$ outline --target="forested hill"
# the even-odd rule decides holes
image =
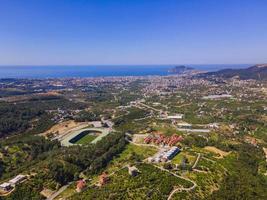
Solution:
[[[243,80],[249,79],[262,80],[267,80],[267,64],[257,64],[259,65],[255,65],[248,68],[242,69],[226,69],[220,70],[216,72],[210,72],[203,74],[201,74],[201,76],[210,77],[214,76],[217,77],[227,78],[238,77]]]

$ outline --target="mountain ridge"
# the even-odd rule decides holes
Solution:
[[[267,80],[267,64],[263,63],[265,64],[257,64],[247,68],[243,69],[224,69],[214,72],[208,72],[201,75],[204,75],[206,77],[210,77],[215,76],[223,78],[230,78],[237,77],[242,80],[250,79],[263,80]]]

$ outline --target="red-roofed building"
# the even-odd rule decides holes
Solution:
[[[100,186],[102,186],[106,184],[108,182],[109,178],[107,173],[105,172],[104,172],[100,175],[99,180]]]
[[[86,186],[86,184],[85,180],[79,180],[78,182],[77,180],[76,191],[79,192],[80,192],[84,190]]]

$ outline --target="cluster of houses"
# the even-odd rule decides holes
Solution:
[[[108,183],[109,179],[110,180],[109,176],[107,172],[103,172],[99,177],[99,180],[97,186],[101,187]],[[85,180],[83,179],[76,181],[76,192],[81,192],[85,190],[87,185]],[[136,166],[133,166],[129,165],[127,166],[129,175],[133,176],[137,176],[140,172]]]
[[[103,172],[99,177],[99,186],[103,186],[104,185],[109,181],[109,177],[107,172]]]
[[[0,190],[2,193],[6,193],[10,192],[14,187],[15,189],[15,186],[24,181],[28,178],[27,177],[26,175],[20,175],[22,174],[18,175],[12,179],[7,182],[2,183],[0,186]]]
[[[101,187],[105,185],[110,180],[109,177],[108,173],[107,172],[103,172],[99,177],[99,180],[97,186]],[[87,185],[86,181],[83,179],[79,180],[76,183],[76,192],[79,192],[77,193],[84,191],[86,189]]]
[[[66,119],[73,119],[76,115],[76,114],[80,112],[82,110],[63,110],[59,108],[56,110],[47,110],[47,112],[51,114],[52,112],[54,115],[55,116],[51,119],[56,123],[62,122]]]
[[[148,158],[148,162],[154,163],[165,162],[166,162],[170,160],[181,151],[178,147],[174,146],[169,149],[163,149],[161,150],[156,154],[152,157],[150,157]]]
[[[174,134],[171,136],[166,136],[160,133],[155,134],[151,135],[150,135],[145,138],[144,137],[144,141],[146,144],[153,143],[158,145],[162,145],[166,146],[164,145],[172,146],[179,142],[183,139],[182,136],[181,136]]]

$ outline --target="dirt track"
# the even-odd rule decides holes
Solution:
[[[43,133],[42,133],[39,135],[46,136],[50,133],[54,133],[54,134],[59,136],[60,135],[64,134],[69,131],[78,127],[83,127],[84,125],[84,127],[88,125],[88,123],[86,122],[76,122],[73,120],[68,120],[70,121],[66,121],[55,125],[48,130]]]

